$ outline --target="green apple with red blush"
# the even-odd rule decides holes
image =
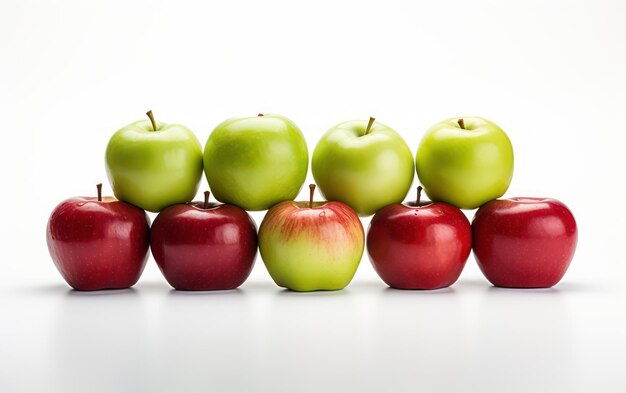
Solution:
[[[308,202],[284,201],[272,207],[264,217],[259,230],[259,247],[261,256],[270,275],[277,285],[295,291],[338,290],[347,286],[353,278],[361,259],[364,248],[364,231],[359,218],[355,211],[345,204],[337,201],[323,202],[313,202],[315,185],[310,185],[310,197]]]

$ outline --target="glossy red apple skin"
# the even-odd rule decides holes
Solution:
[[[97,198],[83,197],[75,197],[62,202],[54,209],[48,221],[46,235],[49,252],[58,270],[69,285],[76,290],[91,291],[91,290],[128,288],[136,284],[142,273],[148,257],[150,223],[147,214],[142,210],[130,204],[110,198],[104,198],[99,202]]]
[[[422,204],[420,206],[399,204],[390,205],[378,211],[371,221],[367,236],[367,249],[370,260],[375,270],[385,283],[391,287],[401,289],[436,289],[450,286],[458,279],[465,265],[471,250],[471,228],[468,220],[461,210],[447,203],[438,202]]]
[[[162,273],[170,285],[176,289],[201,291],[234,289],[240,286],[248,277],[253,267],[257,253],[257,235],[256,224],[244,210],[233,205],[210,203],[207,209],[203,209],[201,201],[188,204],[179,204],[168,207],[158,215],[153,224],[151,232],[151,247],[152,253]]]
[[[478,265],[485,276],[494,286],[517,288],[545,288],[554,286],[562,279],[574,255],[577,242],[577,225],[573,215],[566,205],[556,199],[538,198],[513,198],[490,201],[477,211],[472,223],[473,235],[473,249]]]

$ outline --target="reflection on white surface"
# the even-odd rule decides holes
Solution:
[[[62,286],[30,288],[14,291],[13,301],[3,305],[22,317],[3,321],[4,334],[0,367],[3,372],[2,386],[31,391],[181,391],[189,389],[211,391],[375,391],[410,390],[443,391],[564,391],[589,390],[618,391],[626,387],[622,379],[616,378],[626,360],[624,336],[616,332],[625,328],[624,318],[616,319],[612,312],[625,309],[623,292],[565,284],[549,290],[510,290],[491,287],[484,281],[461,281],[451,288],[433,291],[404,291],[391,289],[376,281],[354,283],[344,291],[299,293],[283,290],[268,282],[251,281],[238,290],[219,292],[177,292],[161,283],[140,283],[135,289],[86,293],[73,291]],[[30,369],[37,369],[37,376],[28,375]]]
[[[50,330],[43,333],[47,336],[46,345],[38,355],[47,358],[51,380],[42,385],[40,389],[52,386],[73,391],[87,388],[88,380],[92,384],[97,381],[99,390],[120,391],[125,387],[132,386],[149,346],[146,334],[148,330],[146,311],[142,305],[140,292],[134,289],[92,292],[81,292],[72,290],[60,291],[50,296],[55,304],[51,304]]]

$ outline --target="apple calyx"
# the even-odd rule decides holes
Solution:
[[[460,128],[464,130],[466,130],[465,125],[463,118],[459,118],[457,122]]]
[[[209,203],[210,191],[204,191],[204,196],[203,209],[208,209],[209,205]]]
[[[149,118],[152,125],[153,131],[157,131],[158,130],[157,125],[154,118],[153,114],[151,110],[149,110],[146,114]]]
[[[97,189],[97,199],[100,203],[102,200],[102,183],[99,183],[96,185]]]
[[[375,118],[370,116],[364,135],[370,134],[369,133],[374,122],[375,122]]]
[[[313,199],[316,186],[315,184],[310,184],[309,187],[310,191],[309,200],[309,208],[313,208]]]

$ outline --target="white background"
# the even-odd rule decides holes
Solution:
[[[285,1],[163,2],[6,1],[0,5],[1,218],[0,327],[0,392],[39,391],[429,391],[626,391],[623,369],[626,359],[626,292],[624,288],[625,161],[622,150],[626,139],[626,3],[618,1],[431,1],[423,2],[321,1],[304,3]],[[472,256],[457,285],[445,290],[422,292],[391,291],[378,279],[365,256],[352,284],[341,292],[298,294],[279,290],[272,282],[259,258],[249,281],[236,291],[206,294],[180,293],[169,289],[152,259],[134,290],[82,294],[68,289],[48,257],[44,234],[47,217],[58,202],[70,196],[93,194],[96,182],[105,182],[105,194],[111,194],[104,171],[104,151],[109,137],[121,126],[144,117],[147,108],[161,121],[182,123],[193,129],[203,145],[213,127],[226,118],[266,112],[280,113],[294,120],[305,133],[311,154],[321,134],[336,122],[373,116],[399,131],[414,152],[423,133],[434,123],[452,116],[479,115],[497,122],[510,136],[515,150],[515,174],[507,196],[548,196],[563,200],[573,211],[579,223],[579,248],[565,279],[555,289],[522,291],[492,288],[480,274]],[[253,214],[258,224],[264,214]]]

